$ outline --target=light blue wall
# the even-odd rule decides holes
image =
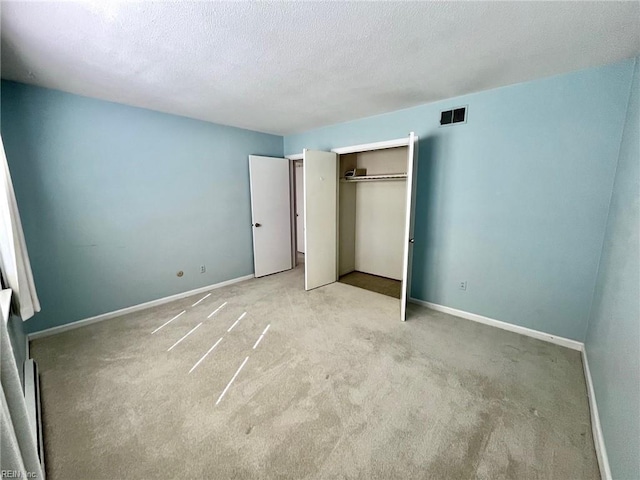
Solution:
[[[601,422],[612,473],[615,479],[640,479],[640,65],[637,59],[613,191],[591,315],[586,338],[586,348]]]
[[[283,156],[283,137],[259,133],[116,104],[11,82],[2,82],[1,127],[42,309],[26,326],[32,332],[253,273],[248,161],[248,154]],[[205,274],[198,273],[202,263],[208,268]],[[178,270],[184,270],[184,278],[175,276]]]
[[[420,137],[412,296],[421,299],[580,341],[584,338],[594,286],[633,69],[632,59],[618,64],[506,87],[288,136],[284,136],[285,154],[299,153],[304,148],[323,149],[398,138],[414,130]],[[468,124],[438,128],[440,110],[468,104]],[[458,282],[468,280],[467,291],[458,290]]]

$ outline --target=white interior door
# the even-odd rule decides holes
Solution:
[[[337,154],[332,152],[311,151],[305,149],[303,155],[304,201],[305,289],[309,290],[337,281],[337,218],[338,172]]]
[[[292,268],[290,177],[290,165],[288,159],[249,155],[249,160],[254,260],[254,269],[256,278]]]
[[[405,236],[403,263],[402,289],[401,294],[401,320],[406,321],[406,309],[408,300],[411,290],[411,273],[412,259],[414,240],[413,236],[415,200],[416,192],[415,183],[417,170],[418,142],[418,138],[412,131],[409,136],[409,141],[407,155],[407,180],[405,232]]]
[[[297,251],[303,253],[305,252],[304,243],[304,193],[303,170],[303,163],[300,161],[295,161],[295,174],[296,196],[296,225],[297,247]]]

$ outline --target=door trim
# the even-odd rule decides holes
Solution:
[[[342,147],[332,149],[331,151],[340,155],[352,153],[356,153],[370,151],[407,146],[409,146],[410,141],[408,136],[398,139],[385,141],[370,143],[357,145]]]

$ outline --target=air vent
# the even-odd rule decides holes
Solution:
[[[441,113],[440,125],[442,126],[454,124],[459,123],[466,123],[466,111],[467,107],[466,106],[462,107],[458,107],[454,109],[443,111]]]

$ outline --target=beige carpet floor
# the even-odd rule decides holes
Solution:
[[[579,352],[411,305],[407,323],[398,321],[398,300],[340,283],[304,292],[302,267],[291,271],[218,289],[194,306],[203,294],[31,342],[31,353],[41,370],[47,474],[50,480],[155,479],[598,479],[599,475],[593,444],[586,390]]]

